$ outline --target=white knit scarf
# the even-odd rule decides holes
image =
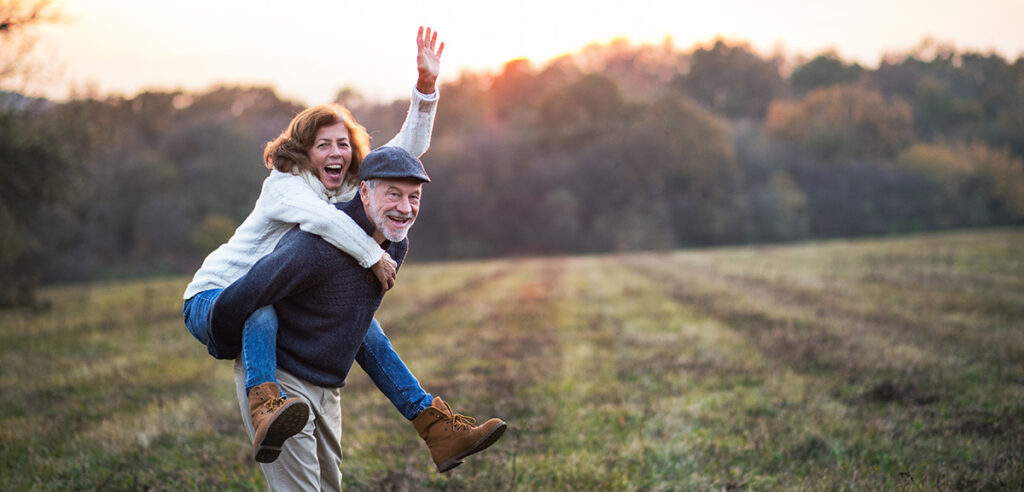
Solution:
[[[328,190],[326,188],[317,176],[305,170],[299,169],[296,165],[293,169],[292,173],[302,177],[305,181],[321,198],[330,203],[346,202],[355,198],[358,187],[347,178],[340,188],[334,191]]]

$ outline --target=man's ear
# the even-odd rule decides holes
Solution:
[[[370,195],[371,191],[365,181],[360,181],[360,188],[359,193],[361,201],[364,205],[369,205]]]

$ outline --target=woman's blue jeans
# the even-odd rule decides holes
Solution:
[[[356,361],[378,388],[407,419],[412,420],[431,404],[433,397],[422,389],[418,381],[395,351],[390,341],[383,331],[378,321],[374,319],[356,356]],[[246,375],[246,390],[266,382],[276,382],[276,335],[278,328],[277,318],[272,306],[264,306],[256,311],[247,319],[242,332],[243,347],[241,356]],[[199,293],[185,301],[183,309],[184,322],[190,333],[208,348],[208,352],[214,357],[223,358],[209,342],[210,320],[213,305],[222,289],[212,289]]]

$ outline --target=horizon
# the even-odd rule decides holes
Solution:
[[[623,16],[621,9],[576,1],[551,5],[534,0],[519,3],[514,9],[453,0],[443,1],[426,13],[421,6],[405,0],[383,5],[361,5],[358,12],[348,13],[343,5],[307,0],[285,10],[268,1],[246,3],[244,10],[229,3],[205,4],[197,1],[130,3],[114,0],[69,0],[58,3],[66,20],[37,28],[39,42],[34,57],[52,70],[51,76],[28,87],[24,95],[63,100],[80,93],[129,96],[148,90],[199,92],[219,85],[270,86],[281,97],[307,105],[332,100],[341,88],[354,88],[370,103],[407,98],[415,80],[415,34],[419,25],[432,26],[446,46],[442,61],[441,87],[463,72],[494,73],[510,60],[526,58],[536,67],[562,55],[578,53],[589,45],[626,39],[631,45],[671,43],[675,49],[686,52],[719,39],[747,43],[761,56],[779,54],[792,61],[834,51],[841,59],[875,69],[886,55],[911,53],[927,40],[964,52],[994,53],[1012,61],[1024,54],[1024,38],[1016,24],[1024,15],[1024,1],[984,0],[969,6],[953,1],[906,0],[895,5],[879,0],[853,5],[835,1],[828,2],[731,0],[712,5],[651,0],[638,2],[632,10],[657,12],[662,15]],[[336,42],[334,30],[346,31]],[[500,18],[496,24],[478,20]],[[576,23],[561,20],[586,18]],[[309,50],[296,49],[303,42]]]

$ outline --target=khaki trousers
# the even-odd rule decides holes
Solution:
[[[310,417],[304,429],[287,440],[278,459],[272,463],[261,465],[271,491],[340,491],[342,476],[340,469],[341,458],[341,411],[339,390],[335,388],[326,388],[314,385],[292,375],[278,367],[277,372],[278,383],[289,398],[294,397],[304,398],[311,409]],[[235,362],[234,373],[237,396],[244,425],[251,441],[254,434],[247,395],[244,386],[245,376],[240,359]]]

